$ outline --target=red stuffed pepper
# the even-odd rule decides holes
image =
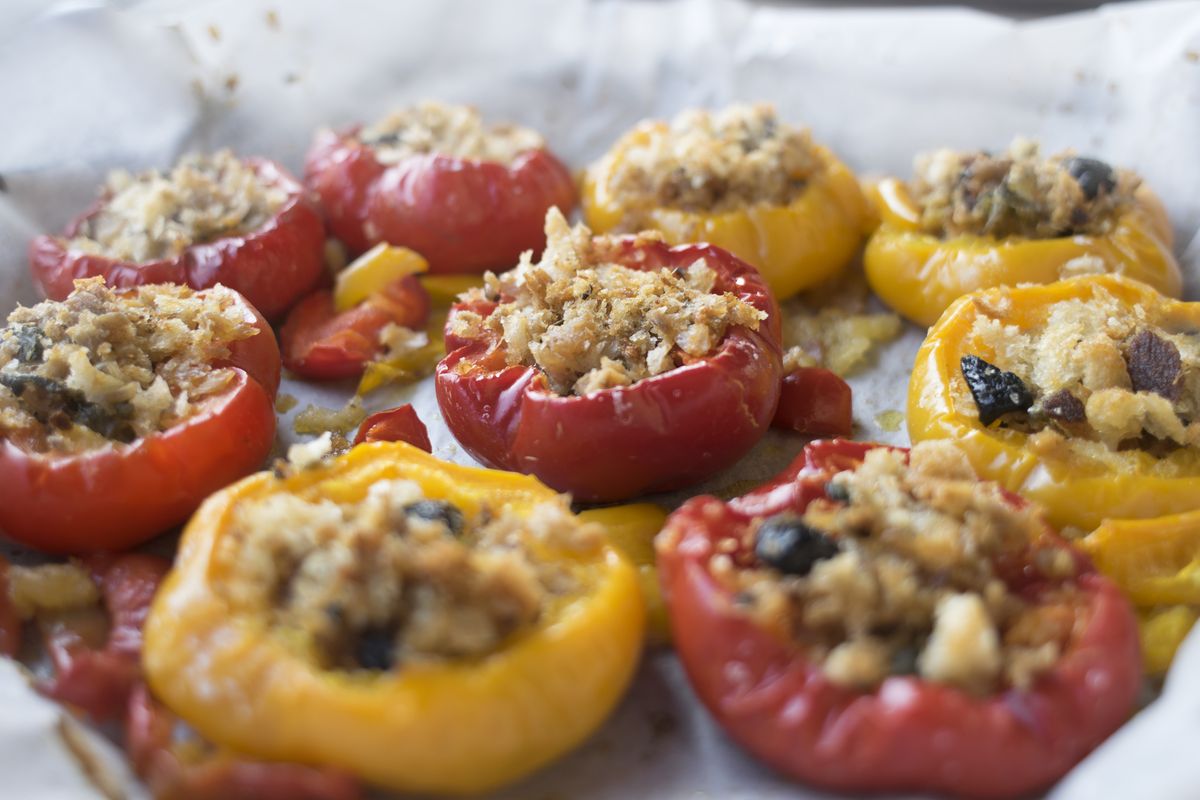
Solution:
[[[0,532],[44,553],[82,552],[125,549],[183,521],[206,495],[261,467],[273,443],[275,427],[273,399],[279,383],[280,359],[275,340],[262,316],[240,295],[222,286],[196,292],[183,286],[158,285],[113,291],[97,278],[82,281],[64,302],[49,301],[12,312],[0,336]]]
[[[447,426],[466,450],[488,465],[535,475],[552,487],[586,501],[609,501],[690,485],[737,461],[761,438],[775,412],[782,370],[778,307],[758,272],[726,251],[706,245],[669,246],[656,237],[594,237],[582,226],[572,229],[554,209],[547,216],[548,245],[540,263],[527,257],[515,270],[485,279],[485,288],[465,294],[451,310],[446,329],[447,354],[436,371],[436,395]]]
[[[474,108],[426,103],[396,112],[373,125],[338,132],[320,131],[306,159],[306,182],[319,196],[332,232],[356,254],[381,241],[412,248],[428,259],[432,273],[468,273],[512,265],[524,250],[540,251],[545,242],[541,225],[547,210],[554,205],[568,213],[576,204],[576,190],[569,171],[546,147],[545,141],[533,130],[513,125],[485,126]]]
[[[237,159],[227,150],[211,156],[189,154],[167,174],[153,171],[134,176],[120,171],[112,174],[100,201],[68,225],[63,236],[38,235],[29,246],[32,277],[50,299],[63,300],[72,290],[75,279],[101,276],[113,287],[127,287],[155,283],[177,283],[200,289],[220,284],[238,291],[268,318],[276,318],[320,282],[324,274],[324,226],[318,211],[301,185],[276,163],[262,159]]]
[[[673,514],[657,541],[659,567],[677,649],[696,692],[728,733],[746,749],[786,775],[826,788],[854,792],[931,792],[993,798],[1024,796],[1050,785],[1128,718],[1142,679],[1136,620],[1116,588],[1044,523],[1038,511],[991,483],[977,481],[965,458],[949,443],[924,443],[909,451],[842,441],[815,442],[774,482],[727,504],[709,496],[692,499]]]

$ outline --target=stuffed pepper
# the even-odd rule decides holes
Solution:
[[[447,464],[403,443],[361,443],[346,455],[301,469],[255,475],[211,497],[184,531],[177,562],[148,615],[143,661],[151,688],[172,711],[218,745],[255,757],[337,768],[393,791],[429,793],[478,793],[518,779],[575,747],[603,721],[629,684],[642,644],[645,611],[634,568],[607,543],[602,528],[573,516],[567,500],[531,477]]]
[[[430,314],[430,297],[418,277],[429,269],[426,259],[408,249],[379,245],[358,258],[338,275],[333,291],[322,289],[301,300],[290,313],[279,332],[284,366],[301,377],[316,380],[330,380],[360,376],[374,368],[391,368],[393,378],[403,373],[414,378],[427,373],[436,361],[440,349],[424,329]]]
[[[1162,203],[1135,173],[1069,151],[1043,158],[1036,143],[1018,138],[1005,153],[939,151],[918,158],[912,182],[890,179],[878,183],[872,193],[882,223],[868,242],[864,262],[872,288],[889,306],[916,323],[929,327],[956,298],[973,291],[1002,285],[1043,284],[1084,274],[1116,273],[1140,280],[1169,295],[1178,297],[1182,287],[1181,271],[1172,253],[1173,233]]]
[[[1046,525],[1036,510],[994,484],[979,481],[961,453],[947,442],[924,443],[909,451],[846,441],[814,442],[778,480],[727,504],[713,497],[694,498],[676,511],[658,538],[659,565],[677,651],[701,700],[734,740],[785,775],[832,790],[852,792],[929,792],[972,797],[1021,797],[1046,788],[1124,722],[1133,709],[1141,678],[1136,619],[1117,589]]]
[[[1200,304],[1170,300],[1143,284],[1113,275],[1082,277],[1043,286],[996,288],[957,300],[929,333],[917,356],[909,390],[907,423],[912,441],[939,438],[954,439],[982,475],[1044,505],[1052,524],[1090,531],[1106,518],[1147,518],[1200,509],[1200,337]]]
[[[477,110],[469,107],[424,103],[394,112],[378,122],[341,131],[320,131],[306,159],[306,182],[319,196],[332,232],[355,254],[383,241],[411,248],[427,258],[433,273],[479,272],[512,264],[524,250],[543,248],[542,221],[548,208],[556,206],[568,214],[577,201],[574,183],[566,167],[549,151],[543,137],[531,129],[511,124],[485,125]]]
[[[184,520],[209,493],[259,468],[273,445],[275,426],[273,399],[279,382],[280,360],[274,337],[261,316],[237,293],[221,286],[199,291],[176,285],[153,285],[121,290],[108,289],[100,277],[77,282],[75,291],[62,302],[49,301],[11,313],[0,336],[0,532],[44,552],[81,552],[122,549],[145,540]]]
[[[594,237],[583,225],[572,229],[555,209],[546,220],[548,247],[539,262],[527,254],[518,267],[499,276],[488,274],[484,288],[467,293],[451,310],[446,327],[447,354],[435,371],[437,397],[446,425],[466,450],[489,466],[533,474],[551,486],[586,501],[609,501],[686,486],[734,463],[762,437],[774,413],[779,394],[781,365],[778,308],[756,270],[723,250],[707,245],[669,246],[656,236]]]
[[[806,130],[783,123],[769,105],[733,106],[717,112],[695,110],[682,113],[670,122],[646,121],[622,137],[604,158],[586,172],[582,195],[586,222],[597,232],[635,233],[647,229],[660,230],[670,243],[705,242],[723,248],[758,268],[778,298],[784,298],[833,276],[852,260],[866,234],[868,208],[855,176],[828,149],[813,142]]]
[[[155,283],[178,283],[200,290],[220,283],[241,293],[268,318],[275,319],[324,278],[324,228],[321,216],[302,186],[276,163],[262,159],[239,159],[225,149],[212,155],[192,154],[184,157],[167,173],[152,170],[135,176],[121,170],[111,174],[100,200],[68,226],[63,236],[38,236],[29,247],[33,278],[49,299],[62,300],[73,290],[74,280],[99,275],[111,286],[126,287]]]

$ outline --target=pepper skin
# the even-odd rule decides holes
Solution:
[[[58,554],[124,550],[149,539],[186,519],[208,494],[260,468],[274,443],[276,418],[273,403],[280,379],[280,357],[274,336],[263,317],[243,299],[237,298],[260,333],[232,344],[228,359],[213,366],[231,368],[235,375],[227,389],[205,400],[198,411],[178,424],[127,444],[115,443],[73,454],[29,452],[10,439],[0,439],[0,529],[8,537],[42,552]]]
[[[169,708],[215,743],[261,758],[308,763],[343,770],[385,788],[403,792],[480,793],[525,776],[580,744],[607,716],[630,681],[642,646],[645,613],[635,569],[607,544],[588,552],[555,553],[576,577],[581,591],[550,602],[538,623],[489,656],[473,661],[413,663],[395,671],[378,673],[328,671],[317,666],[287,638],[268,630],[267,609],[234,606],[223,590],[227,568],[214,557],[231,531],[233,513],[240,503],[287,492],[348,502],[361,499],[378,480],[415,480],[429,497],[446,499],[473,515],[483,504],[523,511],[556,496],[553,491],[531,477],[443,463],[406,443],[363,443],[326,465],[277,479],[267,472],[246,479],[212,496],[192,519],[184,533],[175,567],[158,595],[147,621],[143,662],[152,690]]]
[[[921,230],[919,212],[902,180],[891,178],[880,182],[869,192],[880,216],[880,225],[869,240],[863,259],[869,284],[885,303],[914,323],[931,327],[956,298],[974,291],[1004,285],[1052,283],[1070,274],[1063,271],[1068,262],[1085,257],[1098,258],[1107,271],[1143,281],[1165,294],[1178,298],[1182,290],[1182,273],[1172,253],[1173,235],[1162,203],[1144,186],[1138,190],[1136,205],[1120,217],[1109,234],[1036,239],[962,236],[944,240]]]
[[[856,176],[825,147],[814,148],[825,168],[809,179],[803,191],[786,206],[763,204],[721,213],[701,213],[663,207],[651,211],[651,227],[661,232],[670,243],[706,242],[726,250],[760,270],[775,296],[781,300],[835,276],[854,258],[869,229],[869,210]],[[608,188],[610,178],[630,149],[644,144],[656,122],[633,129],[616,143],[604,159],[587,171],[583,179],[582,200],[585,222],[594,232],[603,233],[622,228],[629,210]]]
[[[960,371],[961,357],[972,353],[988,360],[990,353],[968,349],[967,337],[978,314],[979,303],[994,304],[1006,293],[1012,309],[1005,322],[1021,327],[1041,321],[1049,305],[1066,299],[1086,299],[1102,289],[1131,305],[1141,305],[1200,330],[1200,304],[1180,302],[1161,296],[1148,286],[1114,275],[1082,277],[1047,285],[988,290],[955,301],[928,335],[917,355],[909,386],[907,422],[912,442],[944,437],[955,440],[981,476],[1044,506],[1052,525],[1091,531],[1107,518],[1148,518],[1196,509],[1200,502],[1200,458],[1193,448],[1180,448],[1160,459],[1140,449],[1107,451],[1090,459],[1036,452],[1028,444],[1030,436],[1016,429],[981,425]]]
[[[319,133],[306,158],[306,183],[318,194],[332,232],[357,254],[382,241],[414,249],[429,261],[431,273],[477,273],[515,263],[524,250],[541,251],[545,244],[543,223],[547,210],[555,205],[568,214],[576,205],[576,189],[568,169],[546,149],[523,152],[510,165],[433,153],[408,157],[392,165],[379,162],[372,148],[356,139],[357,127],[338,133],[326,130]]]
[[[484,300],[454,305],[446,327],[447,354],[436,370],[436,395],[446,424],[466,451],[487,466],[530,474],[583,502],[617,501],[652,492],[666,491],[694,483],[734,463],[761,439],[775,411],[780,389],[781,351],[778,307],[760,275],[750,266],[718,248],[705,245],[667,246],[664,242],[630,237],[618,240],[613,260],[632,269],[683,268],[702,258],[717,275],[713,292],[731,292],[768,315],[755,330],[731,327],[712,354],[627,386],[607,389],[581,396],[556,394],[536,366],[506,365],[504,342],[488,331],[476,340],[452,334],[455,314],[465,309],[489,316],[497,306]]]
[[[873,691],[857,691],[833,685],[797,644],[784,640],[737,610],[733,592],[714,577],[708,565],[720,540],[759,517],[802,512],[812,500],[825,496],[827,481],[840,470],[853,468],[874,445],[843,441],[817,441],[774,481],[726,504],[713,497],[694,497],[675,512],[656,541],[664,594],[670,612],[675,646],[695,691],[726,732],[745,749],[784,774],[813,785],[840,792],[924,792],[985,798],[1023,797],[1051,784],[1127,719],[1142,681],[1136,621],[1118,590],[1077,556],[1079,605],[1073,634],[1057,663],[1028,690],[1012,689],[982,697],[910,675],[891,675]],[[1024,565],[1005,580],[1031,602],[1059,583]],[[753,553],[734,553],[733,559],[752,559]]]
[[[85,222],[103,206],[104,198],[69,224],[61,238],[42,234],[31,242],[29,255],[33,279],[49,299],[61,300],[71,293],[75,279],[102,275],[109,286],[126,287],[155,283],[185,284],[197,290],[220,284],[240,292],[267,318],[276,319],[324,279],[324,223],[315,205],[310,201],[304,187],[276,163],[263,159],[246,159],[262,179],[286,191],[289,199],[261,228],[242,235],[225,236],[211,241],[194,243],[176,257],[143,263],[125,262],[108,257],[69,249],[65,242],[77,234]]]
[[[819,367],[801,367],[783,377],[779,404],[771,424],[775,428],[811,436],[849,436],[853,429],[852,404],[852,390],[848,383],[832,371]]]
[[[1079,545],[1090,555],[1099,570],[1113,580],[1142,612],[1143,649],[1148,672],[1157,676],[1165,673],[1178,646],[1194,624],[1200,605],[1200,510],[1142,520],[1106,519],[1097,529],[1079,541]]]

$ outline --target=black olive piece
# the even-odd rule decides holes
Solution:
[[[1176,345],[1148,330],[1142,330],[1129,341],[1125,353],[1125,360],[1133,391],[1154,393],[1172,401],[1179,399],[1183,374],[1181,355]]]
[[[1087,199],[1093,200],[1102,192],[1110,193],[1116,188],[1116,180],[1112,167],[1106,163],[1097,159],[1082,157],[1075,157],[1064,162],[1064,166],[1072,177],[1076,180]]]
[[[355,642],[353,656],[355,663],[363,669],[381,671],[390,669],[394,663],[394,635],[386,630],[375,628],[370,628],[360,633]]]
[[[830,481],[825,484],[824,490],[827,497],[836,502],[849,502],[850,496],[848,488],[841,484]]]
[[[406,515],[429,521],[442,523],[455,536],[461,535],[464,529],[465,521],[462,511],[449,502],[436,500],[421,500],[404,506],[404,511]]]
[[[838,543],[824,533],[807,525],[795,515],[781,514],[764,520],[758,528],[755,545],[755,554],[761,562],[786,574],[801,576],[807,575],[819,561],[834,557],[840,550]]]
[[[136,439],[136,433],[128,420],[129,413],[123,413],[126,409],[119,406],[110,412],[98,405],[90,403],[84,403],[79,405],[73,416],[76,422],[111,440],[123,443],[130,443]]]
[[[1003,371],[975,355],[964,355],[960,362],[961,371],[977,406],[980,421],[985,427],[1009,412],[1028,412],[1033,404],[1033,396],[1022,380],[1014,373]]]
[[[42,331],[34,325],[20,325],[12,328],[13,336],[17,344],[17,358],[20,362],[28,364],[42,361],[44,351],[42,340]]]

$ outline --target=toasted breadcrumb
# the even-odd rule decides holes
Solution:
[[[713,575],[732,586],[744,612],[803,647],[831,681],[851,688],[870,689],[892,674],[910,674],[984,695],[1003,685],[1026,688],[1056,660],[1069,633],[1043,606],[1032,607],[1009,589],[996,573],[994,560],[1023,554],[1030,546],[1055,577],[1069,579],[1075,573],[1072,560],[1062,561],[1039,544],[1045,525],[1031,507],[1013,508],[997,485],[977,480],[963,453],[946,441],[916,444],[907,463],[903,454],[883,447],[869,451],[862,465],[833,478],[834,491],[845,501],[816,500],[796,522],[832,543],[806,574],[786,574],[766,565],[733,570],[731,559],[713,566]],[[753,548],[760,522],[741,533],[735,548]]]
[[[922,225],[927,231],[946,238],[967,234],[999,237],[1018,236],[1038,239],[1084,234],[1102,234],[1110,231],[1118,215],[1134,204],[1134,194],[1141,180],[1129,170],[1114,170],[1094,160],[1086,160],[1105,172],[1106,179],[1097,187],[1095,173],[1081,180],[1072,174],[1072,168],[1079,172],[1079,159],[1070,151],[1043,158],[1036,142],[1018,137],[1003,154],[995,155],[983,151],[963,152],[943,149],[916,157],[911,192],[921,209]],[[1070,267],[1063,277],[1088,271],[1093,265],[1083,261]]]
[[[508,164],[524,153],[545,148],[545,141],[539,134],[528,128],[510,124],[485,125],[479,112],[473,107],[424,102],[411,107],[394,111],[383,119],[362,129],[358,136],[359,140],[371,146],[381,163],[395,163],[416,155],[436,154]]]
[[[76,451],[119,441],[126,442],[165,429],[189,417],[205,399],[223,390],[233,378],[232,369],[212,368],[212,363],[228,356],[230,344],[259,333],[234,293],[219,286],[200,294],[178,285],[151,285],[114,293],[98,278],[77,281],[73,293],[63,302],[48,301],[12,312],[0,334],[0,432],[34,451]]]
[[[550,603],[577,591],[577,582],[569,570],[538,554],[559,550],[589,552],[602,545],[603,537],[597,526],[581,523],[571,514],[565,498],[540,504],[523,517],[506,508],[469,515],[451,503],[426,497],[415,482],[389,479],[372,485],[362,501],[338,503],[282,493],[245,502],[234,510],[231,533],[224,539],[217,557],[231,569],[224,590],[236,607],[268,616],[270,626],[289,639],[299,637],[308,653],[325,667],[337,669],[388,669],[421,661],[481,657],[502,647],[510,637],[537,624]]]
[[[888,312],[869,312],[868,307],[869,291],[861,269],[856,269],[828,284],[800,294],[784,302],[782,310],[783,321],[784,367],[785,374],[803,367],[821,366],[841,376],[852,374],[866,364],[877,347],[895,339],[902,331],[902,322],[896,314]]]
[[[1019,377],[1036,399],[1029,415],[1011,415],[1002,422],[1035,432],[1036,447],[1047,455],[1068,450],[1095,455],[1098,448],[1113,451],[1133,445],[1187,447],[1200,445],[1200,339],[1190,325],[1162,317],[1154,308],[1127,305],[1102,287],[1096,287],[1090,297],[1064,300],[1047,307],[1036,324],[1019,327],[1010,321],[1011,301],[977,305],[978,314],[965,343],[966,350]],[[954,385],[957,407],[969,414],[976,406],[964,381],[956,378]],[[1068,397],[1082,409],[1081,419],[1063,420],[1053,406]],[[1131,372],[1148,384],[1135,386]]]
[[[251,232],[260,228],[287,202],[288,192],[262,179],[254,168],[234,156],[228,149],[211,155],[187,154],[166,174],[154,170],[135,175],[119,169],[108,176],[105,199],[99,211],[87,219],[77,235],[66,242],[67,248],[137,263],[177,257],[190,245]]]
[[[677,368],[684,357],[699,358],[714,352],[730,327],[743,326],[755,331],[765,314],[731,293],[714,294],[715,272],[701,259],[682,272],[668,270],[637,270],[607,261],[606,254],[615,240],[593,236],[582,224],[572,229],[557,208],[551,208],[546,217],[547,246],[540,261],[534,262],[530,253],[525,253],[519,266],[499,276],[487,273],[483,290],[472,290],[465,297],[501,299],[499,306],[485,319],[470,311],[456,314],[455,332],[462,336],[480,336],[487,332],[504,341],[508,364],[531,364],[543,370],[554,392],[581,395],[629,384]]]
[[[630,146],[619,149],[597,168],[600,173],[607,175],[607,190],[628,210],[619,230],[631,232],[653,227],[649,215],[654,209],[667,207],[687,211],[719,213],[761,203],[785,206],[803,190],[808,180],[823,167],[807,131],[780,122],[772,105],[733,105],[720,111],[691,110],[681,113],[670,122],[645,122],[625,138]]]

